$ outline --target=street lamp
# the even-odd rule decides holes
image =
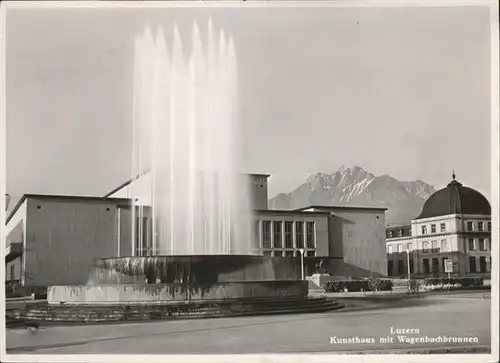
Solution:
[[[299,251],[301,255],[301,279],[304,280],[304,251],[306,250],[302,249],[299,249]]]
[[[408,279],[408,283],[410,283],[411,277],[410,260],[410,248],[408,244],[407,245],[407,269]]]

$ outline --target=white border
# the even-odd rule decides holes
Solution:
[[[6,70],[5,66],[6,60],[6,47],[5,30],[6,26],[5,17],[5,7],[0,4],[0,54],[5,56],[0,56],[0,256],[1,260],[0,267],[0,307],[0,360],[3,361],[6,354],[5,347],[6,347],[5,306],[5,258],[6,238],[5,234],[6,208],[5,202],[6,184],[6,140],[6,108],[5,85]]]
[[[149,1],[133,2],[103,1],[28,1],[2,2],[0,12],[0,39],[2,47],[0,49],[0,188],[0,220],[5,222],[6,160],[5,59],[6,41],[5,37],[6,15],[6,8],[111,8],[174,7],[178,8],[199,7],[215,7],[224,8],[245,7],[249,8],[262,7],[278,8],[297,7],[420,7],[488,6],[490,9],[491,39],[491,116],[492,120],[491,135],[492,233],[492,256],[497,257],[500,230],[499,219],[500,174],[499,153],[499,89],[499,6],[496,0],[442,0],[438,1],[426,0],[388,0],[384,1],[378,0],[366,1],[354,0],[308,1],[297,2],[287,1],[237,1]],[[177,362],[249,362],[258,361],[289,362],[349,362],[361,357],[362,361],[379,362],[436,362],[498,362],[498,304],[499,262],[497,258],[493,258],[492,271],[492,299],[491,318],[492,354],[400,355],[368,355],[356,356],[332,354],[311,355],[313,354],[212,355],[34,355],[6,354],[5,313],[5,283],[3,276],[0,284],[0,303],[2,308],[0,313],[1,361],[24,362],[32,361],[45,362],[139,362],[143,361],[162,362],[169,360]],[[0,241],[5,241],[4,230],[4,223],[0,222]],[[5,275],[5,263],[0,263],[0,277]],[[5,247],[0,245],[0,258],[5,259]]]

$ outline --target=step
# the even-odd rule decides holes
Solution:
[[[148,320],[192,317],[195,318],[229,316],[256,315],[299,313],[303,313],[322,312],[340,309],[343,305],[328,299],[323,299],[309,304],[303,304],[279,306],[270,306],[255,304],[249,304],[238,306],[242,309],[237,309],[220,306],[216,306],[209,308],[177,309],[176,311],[172,311],[171,315],[161,314],[162,310],[157,310],[160,314],[154,317],[155,310],[149,311],[145,311],[129,312],[124,314],[123,310],[117,309],[107,313],[103,313],[104,317],[100,319],[98,314],[92,312],[86,313],[85,310],[80,310],[79,314],[71,313],[69,310],[67,314],[61,314],[54,316],[47,316],[47,309],[33,309],[21,315],[18,320],[22,319],[35,321],[72,322],[97,322],[132,320]]]

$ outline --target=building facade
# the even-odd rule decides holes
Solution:
[[[150,183],[146,174],[121,185],[102,197],[57,196],[26,194],[17,204],[6,220],[6,280],[19,280],[23,286],[77,285],[86,284],[92,261],[97,258],[110,257],[145,256],[154,254],[152,236],[152,224],[148,216],[150,200]],[[278,256],[303,259],[306,275],[316,272],[319,261],[332,275],[349,276],[385,276],[387,272],[387,256],[385,252],[385,209],[342,206],[312,206],[294,210],[272,210],[267,208],[267,174],[250,174],[252,201],[255,208],[253,215],[255,230],[255,253],[267,256]],[[132,236],[132,223],[144,223],[144,228],[135,228],[136,236]],[[143,212],[139,221],[137,213],[132,211],[140,204]],[[141,243],[137,243],[139,231],[145,235]]]
[[[444,188],[431,195],[425,203],[420,214],[408,225],[391,227],[386,229],[388,263],[388,276],[406,277],[410,274],[416,277],[443,276],[488,276],[491,271],[491,206],[487,199],[480,193],[473,189],[465,187],[455,179],[453,174],[453,180]],[[450,264],[446,261],[452,261],[451,267],[445,268]]]

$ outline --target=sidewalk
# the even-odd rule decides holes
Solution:
[[[323,290],[318,290],[310,291],[310,295],[314,295],[315,296],[320,295],[335,298],[363,297],[396,296],[410,295],[407,289],[398,289],[391,291],[380,291],[376,292],[372,291],[368,292],[349,292],[327,293]],[[415,295],[417,294],[412,294]]]
[[[478,289],[439,290],[429,291],[420,291],[417,293],[411,293],[405,288],[401,289],[397,289],[392,291],[366,292],[349,292],[327,293],[323,291],[316,290],[314,291],[310,291],[310,296],[325,296],[331,298],[343,299],[356,298],[389,298],[427,296],[437,295],[446,296],[459,294],[478,293],[482,293],[485,298],[491,295],[490,290]]]

